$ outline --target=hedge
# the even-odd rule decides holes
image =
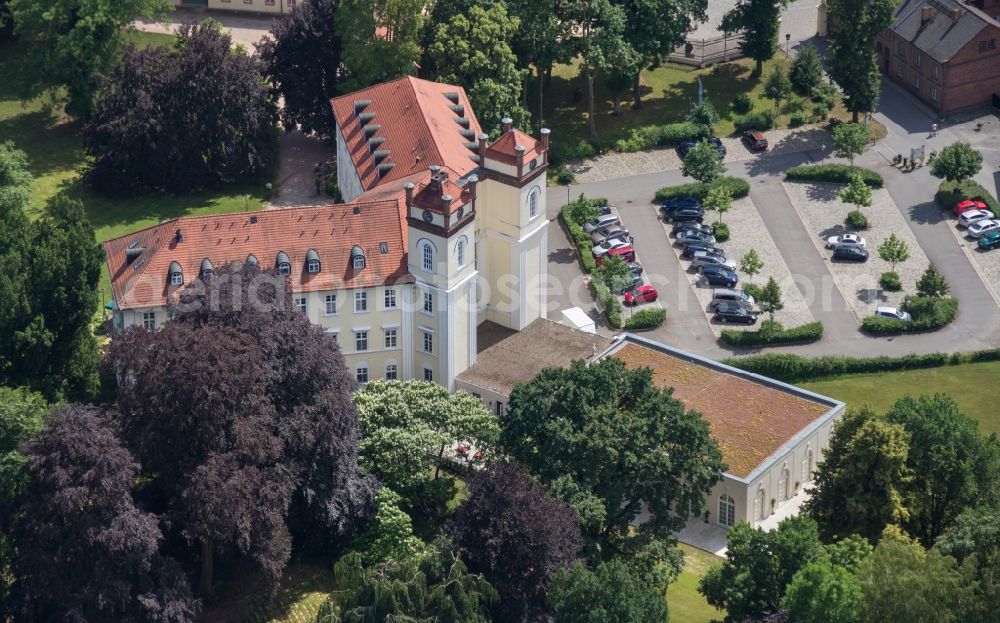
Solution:
[[[772,353],[725,359],[722,363],[784,382],[799,382],[821,378],[862,373],[873,373],[930,368],[978,362],[1000,361],[1000,348],[964,353],[956,353],[949,355],[944,353],[912,354],[894,357],[887,356],[871,357],[826,356],[813,358],[787,353]]]
[[[972,180],[966,180],[960,183],[944,181],[939,185],[935,198],[938,204],[951,211],[958,202],[969,199],[984,201],[995,214],[1000,214],[1000,202],[986,189]]]
[[[744,348],[783,344],[800,343],[810,343],[820,340],[823,334],[823,325],[818,321],[786,329],[778,322],[768,321],[763,322],[760,329],[753,331],[726,329],[722,331],[720,341],[730,346]]]
[[[561,210],[561,215],[571,239],[577,248],[584,272],[589,274],[596,270],[596,264],[591,251],[593,247],[591,236],[583,230],[583,223],[576,222],[572,216],[572,212],[582,200],[592,206],[602,206],[608,203],[606,198],[588,198],[582,196],[576,200],[563,206]]]
[[[625,322],[624,329],[628,331],[634,331],[657,328],[666,320],[666,311],[662,308],[646,309],[634,312]]]
[[[750,185],[746,180],[734,177],[723,176],[710,183],[694,182],[661,188],[655,194],[655,201],[659,203],[667,199],[682,197],[695,197],[703,200],[709,190],[716,187],[722,187],[727,188],[734,200],[749,195]]]
[[[711,126],[686,121],[662,125],[653,125],[640,127],[632,130],[627,138],[617,140],[614,145],[614,149],[619,152],[634,152],[655,147],[674,145],[687,140],[696,141],[713,135]]]
[[[740,132],[748,130],[754,130],[765,131],[771,129],[774,125],[774,114],[770,111],[756,111],[734,117],[733,122],[736,130]]]
[[[870,334],[881,336],[930,331],[938,329],[948,324],[954,320],[958,307],[958,300],[950,297],[941,298],[937,297],[909,296],[905,299],[904,308],[912,315],[912,322],[905,322],[896,319],[873,315],[865,318],[862,322],[862,329]]]
[[[785,173],[786,179],[796,181],[811,181],[845,183],[849,183],[851,174],[857,172],[861,174],[864,181],[871,188],[882,188],[884,183],[882,176],[876,172],[862,167],[853,167],[842,164],[818,164],[816,165],[800,165],[789,168]]]
[[[571,144],[565,144],[558,141],[553,141],[550,154],[550,166],[557,166],[568,160],[590,158],[597,154],[597,150],[591,143],[581,138],[577,143]]]
[[[622,304],[616,296],[612,294],[609,288],[599,280],[594,279],[590,280],[594,290],[596,300],[601,307],[610,326],[617,329],[622,327]]]

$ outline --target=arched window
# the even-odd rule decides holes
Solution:
[[[433,271],[434,266],[433,259],[434,250],[429,242],[425,242],[422,249],[422,266],[424,271]]]
[[[365,268],[366,263],[363,249],[360,246],[354,245],[351,250],[351,265],[354,270],[360,270]]]
[[[200,268],[200,274],[202,278],[208,277],[212,275],[214,271],[213,263],[206,257],[202,262]]]
[[[736,508],[734,499],[728,495],[721,495],[719,501],[719,524],[730,527],[735,524],[735,520]]]
[[[457,241],[456,246],[456,251],[457,263],[458,267],[463,267],[465,264],[465,252],[467,239],[463,236]]]
[[[259,267],[259,263],[255,255],[251,254],[249,254],[246,260],[246,264],[251,265],[255,267]]]
[[[540,193],[537,188],[533,188],[529,194],[528,200],[529,208],[529,218],[536,218],[538,211],[538,198]]]
[[[307,265],[307,273],[314,274],[321,272],[321,263],[318,254],[314,249],[310,249],[307,253],[306,257]]]
[[[275,263],[278,273],[282,275],[289,275],[291,272],[291,265],[288,257],[286,253],[280,250],[276,257],[276,263]]]
[[[786,465],[782,469],[778,485],[778,489],[781,496],[781,500],[784,501],[790,497],[789,492],[789,485],[790,475],[789,470]]]
[[[758,491],[757,500],[757,504],[759,508],[757,515],[757,519],[761,520],[765,519],[767,515],[766,504],[766,498],[765,491],[762,486]]]
[[[169,267],[169,281],[171,286],[176,286],[183,285],[184,281],[183,272],[179,263],[175,261],[172,261]]]

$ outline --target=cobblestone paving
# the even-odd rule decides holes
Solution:
[[[905,294],[915,292],[915,283],[928,265],[927,257],[887,191],[883,189],[873,191],[872,206],[862,209],[871,224],[870,229],[859,232],[868,242],[869,260],[863,263],[830,261],[831,251],[824,248],[825,241],[828,237],[850,232],[843,220],[853,207],[840,201],[836,193],[843,185],[824,183],[809,184],[801,183],[785,183],[784,187],[808,231],[812,232],[817,249],[827,260],[831,274],[859,321],[874,312],[879,305],[901,306]],[[877,247],[892,233],[907,243],[910,256],[908,260],[896,266],[896,271],[902,280],[903,290],[899,292],[888,292],[880,289],[878,282],[881,274],[890,270],[889,264],[878,257]]]
[[[753,283],[762,287],[772,275],[778,282],[782,290],[784,309],[775,314],[775,319],[788,328],[811,322],[814,318],[799,290],[793,282],[791,273],[760,217],[754,204],[749,198],[735,200],[731,210],[726,213],[723,220],[730,227],[731,239],[718,245],[725,250],[727,257],[738,264],[743,255],[751,249],[755,249],[764,264],[761,273],[755,276]],[[712,321],[708,307],[714,287],[700,282],[699,273],[689,270],[688,275],[696,296],[703,307],[715,335],[720,336],[722,328],[737,328],[756,329],[756,326],[747,327],[743,325],[723,325]],[[664,232],[669,238],[672,225],[663,223]],[[706,222],[717,220],[717,214],[708,213]],[[686,268],[691,263],[687,260],[679,259]],[[746,276],[740,273],[741,284],[746,282]],[[678,256],[682,250],[678,247],[672,247]],[[762,314],[761,319],[768,318]]]

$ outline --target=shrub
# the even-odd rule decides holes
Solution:
[[[824,331],[821,322],[814,322],[789,329],[784,329],[780,322],[766,320],[761,323],[760,329],[753,331],[726,329],[722,330],[720,340],[727,345],[744,348],[793,343],[810,343],[820,340]]]
[[[753,102],[747,93],[739,93],[732,99],[731,106],[734,112],[741,115],[749,113],[753,107]]]
[[[774,115],[772,111],[758,111],[739,115],[734,118],[734,125],[737,131],[754,130],[759,130],[763,131],[771,129],[774,125]]]
[[[634,312],[625,322],[623,328],[628,331],[648,330],[659,327],[666,320],[666,311],[662,308],[646,309]]]
[[[860,173],[865,183],[872,188],[880,188],[884,185],[882,176],[876,172],[862,167],[853,167],[842,164],[819,164],[817,165],[800,165],[789,168],[785,173],[786,179],[796,181],[809,181],[843,183],[849,183],[851,174],[855,172]]]
[[[621,152],[633,152],[658,147],[673,145],[689,140],[695,141],[712,136],[712,128],[707,125],[686,121],[672,124],[645,126],[632,130],[627,138],[616,141],[614,145],[615,150]]]
[[[661,188],[655,193],[655,201],[661,202],[667,199],[682,197],[695,197],[703,200],[711,188],[721,187],[725,188],[733,199],[743,198],[749,194],[750,186],[746,180],[734,177],[723,176],[708,184],[696,182]]]
[[[1000,202],[987,190],[973,180],[965,180],[959,183],[944,181],[939,185],[935,198],[939,205],[948,210],[952,210],[957,202],[969,199],[984,201],[995,214],[1000,214]]]
[[[818,103],[813,106],[812,110],[813,120],[818,123],[821,123],[826,120],[831,110],[823,103]]]
[[[894,272],[885,272],[880,277],[879,283],[881,288],[885,290],[894,292],[902,290],[902,285],[901,280],[898,274]]]
[[[591,281],[595,294],[595,298],[600,306],[610,326],[617,329],[622,327],[622,305],[618,298],[612,294],[610,290],[606,285],[595,279]]]
[[[720,117],[711,101],[705,98],[701,104],[696,106],[687,117],[687,121],[698,124],[714,127],[719,123]]]
[[[851,210],[846,217],[846,222],[848,226],[856,230],[867,230],[870,226],[869,221],[865,214],[858,210]]]
[[[583,139],[574,144],[564,144],[557,142],[553,144],[551,154],[550,161],[552,165],[556,166],[563,163],[568,160],[590,158],[596,155],[597,151],[594,145]]]
[[[811,99],[815,102],[823,105],[829,110],[836,106],[838,95],[836,88],[829,84],[825,83],[821,83],[812,88],[811,94]]]
[[[912,322],[906,322],[874,315],[865,318],[862,322],[862,329],[873,335],[885,336],[936,330],[950,323],[957,313],[958,303],[957,299],[933,297],[910,296],[905,299],[904,308],[912,315]]]
[[[745,283],[741,286],[744,292],[753,297],[755,301],[760,300],[762,293],[762,287],[752,283]]]
[[[937,367],[954,363],[948,355],[940,353],[920,354],[912,354],[896,357],[883,356],[862,358],[841,356],[828,356],[813,358],[787,353],[771,353],[760,355],[725,359],[723,363],[751,372],[787,382],[799,382],[812,379],[858,373],[869,373]],[[970,354],[968,361],[985,361],[1000,360],[1000,349]]]
[[[713,234],[718,242],[723,242],[727,241],[730,237],[730,233],[728,225],[725,223],[717,222],[712,224],[713,230]]]
[[[555,174],[556,181],[561,185],[568,185],[574,183],[576,180],[575,175],[571,169],[564,164],[557,167]]]
[[[804,112],[795,112],[790,116],[789,123],[790,127],[799,127],[806,124],[810,122],[810,117]]]
[[[343,203],[342,195],[335,178],[331,177],[326,184],[326,194],[333,198],[335,203]]]

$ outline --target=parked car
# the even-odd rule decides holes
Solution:
[[[600,216],[612,214],[613,206],[609,205],[602,206],[598,206],[599,214]]]
[[[899,320],[905,322],[911,322],[912,318],[910,314],[895,307],[881,306],[876,308],[876,315],[879,316]]]
[[[592,242],[595,244],[599,244],[605,240],[612,238],[620,238],[628,240],[632,240],[628,230],[618,225],[614,225],[595,230],[591,235]]]
[[[864,238],[856,234],[849,233],[841,235],[829,237],[826,242],[826,248],[834,248],[840,245],[853,246],[865,248],[867,243]]]
[[[631,262],[627,264],[628,271],[632,274],[638,275],[643,273],[643,268],[640,263],[636,262]]]
[[[629,273],[627,277],[621,280],[621,283],[612,288],[614,294],[622,295],[638,286],[642,285],[643,281],[642,277],[639,275]]]
[[[869,256],[867,251],[864,247],[845,245],[838,245],[834,250],[832,257],[833,261],[843,261],[866,262]]]
[[[592,248],[592,254],[595,258],[605,254],[612,249],[617,247],[630,246],[630,242],[628,240],[617,238],[611,238],[613,239],[608,239]]]
[[[704,220],[704,210],[700,209],[680,209],[674,211],[665,217],[667,221],[672,223],[681,222],[687,222],[692,221],[700,223]]]
[[[691,230],[682,230],[677,234],[676,241],[682,244],[688,241],[706,242],[714,245],[716,241],[713,235]]]
[[[695,241],[688,241],[683,244],[683,249],[680,254],[681,259],[691,259],[696,251],[704,251],[717,254],[724,254],[724,250],[713,243],[709,242]]]
[[[695,221],[686,221],[682,222],[675,222],[670,233],[675,235],[684,230],[699,231],[706,234],[711,234],[715,231],[711,225],[699,223]]]
[[[685,159],[688,153],[699,141],[682,141],[677,147],[677,152],[681,159]],[[718,152],[721,156],[725,157],[727,153],[727,150],[719,138],[715,137],[711,137],[702,140],[707,140]]]
[[[724,255],[711,254],[704,251],[699,251],[694,253],[692,260],[692,265],[700,270],[708,266],[724,266],[729,268],[735,270],[736,266],[735,261],[727,259]]]
[[[598,229],[614,225],[619,225],[620,223],[618,216],[611,214],[605,214],[583,225],[584,232],[592,233]]]
[[[973,210],[987,210],[988,206],[983,201],[977,200],[964,200],[957,203],[954,209],[954,216],[960,216],[963,212]]]
[[[658,298],[658,294],[655,288],[650,285],[641,285],[628,292],[625,293],[624,300],[624,305],[636,305],[643,302],[650,302],[654,301]]]
[[[604,254],[595,258],[595,262],[597,266],[601,266],[605,258],[610,257],[621,257],[624,262],[634,262],[636,258],[634,248],[630,245],[625,246],[616,247],[611,249]]]
[[[1000,221],[989,219],[976,221],[967,227],[966,233],[973,238],[979,238],[988,232],[1000,230]]]
[[[678,198],[668,199],[662,202],[660,208],[660,212],[665,218],[674,211],[682,209],[689,209],[694,208],[699,209],[702,207],[700,202],[697,198],[691,197],[680,197]]]
[[[741,290],[726,288],[717,288],[713,290],[713,296],[708,308],[713,310],[722,304],[735,305],[746,309],[751,312],[754,308],[755,302],[754,297]]]
[[[994,213],[988,210],[977,210],[965,210],[958,218],[958,222],[960,226],[967,227],[975,222],[987,219],[994,219]]]
[[[978,240],[978,248],[985,250],[991,250],[1000,247],[1000,231],[992,231],[981,236]]]
[[[720,285],[728,288],[732,288],[738,283],[738,278],[735,271],[727,267],[721,266],[705,266],[701,272],[702,276],[709,285]]]
[[[768,141],[762,132],[755,130],[749,130],[742,133],[741,141],[752,151],[765,151],[768,147]]]
[[[742,306],[732,303],[722,303],[715,308],[714,319],[722,323],[735,322],[749,324],[755,324],[757,320],[757,316]]]

